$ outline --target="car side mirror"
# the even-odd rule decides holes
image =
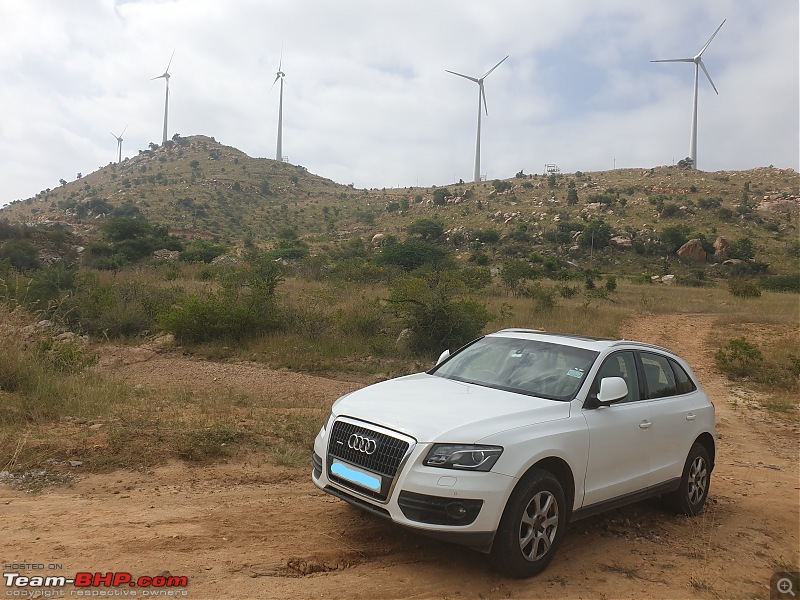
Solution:
[[[605,406],[609,406],[625,398],[628,394],[628,389],[627,384],[622,377],[606,377],[601,380],[599,393],[595,396],[593,395],[588,398],[585,404],[585,408],[590,409],[594,409]]]
[[[600,389],[598,396],[598,400],[602,403],[600,404],[607,403],[609,404],[621,400],[628,395],[628,388],[625,380],[621,377],[606,377],[601,380]]]
[[[440,364],[450,356],[450,352],[449,349],[445,349],[440,355],[436,363],[437,367]]]

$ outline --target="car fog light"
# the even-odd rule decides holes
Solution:
[[[451,503],[446,506],[446,511],[449,516],[454,519],[460,519],[464,518],[467,514],[467,509],[463,504],[459,503]]]

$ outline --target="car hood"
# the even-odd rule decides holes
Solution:
[[[408,435],[422,443],[429,442],[478,443],[481,438],[515,428],[569,417],[570,403],[544,399],[451,380],[424,373],[420,373],[372,385],[347,395],[336,402],[333,407],[334,416],[346,416],[376,424]]]

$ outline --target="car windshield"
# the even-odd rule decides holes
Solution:
[[[440,377],[553,400],[568,401],[574,399],[599,352],[543,341],[498,337],[484,337],[465,348],[429,373]]]

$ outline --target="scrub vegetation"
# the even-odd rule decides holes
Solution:
[[[618,337],[621,326],[645,314],[713,314],[720,324],[711,351],[718,368],[783,419],[796,419],[800,352],[797,335],[800,282],[797,173],[768,168],[744,172],[704,173],[674,167],[544,176],[518,174],[512,179],[444,187],[360,190],[314,176],[299,166],[252,158],[203,136],[178,139],[0,210],[0,304],[4,353],[0,365],[0,458],[0,470],[16,471],[79,455],[91,467],[146,466],[174,457],[189,461],[220,460],[248,449],[267,449],[278,464],[302,464],[324,411],[317,404],[298,412],[297,402],[264,406],[236,394],[220,398],[171,389],[167,394],[133,390],[95,369],[98,349],[109,344],[138,347],[170,334],[170,347],[194,357],[218,361],[244,361],[364,383],[425,369],[445,347],[454,350],[484,332],[514,326],[602,337]],[[694,239],[695,256],[677,256],[678,249]],[[101,422],[97,431],[71,424]]]

